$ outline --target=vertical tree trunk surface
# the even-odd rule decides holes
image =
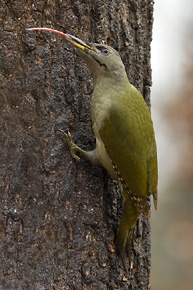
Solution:
[[[138,221],[134,236],[132,251],[132,271],[125,273],[121,261],[115,250],[115,237],[122,209],[122,200],[117,187],[102,167],[95,167],[83,160],[78,164],[72,159],[61,134],[55,132],[55,129],[69,130],[77,144],[84,149],[91,150],[96,146],[91,126],[89,107],[92,90],[92,78],[85,63],[77,56],[74,48],[61,36],[49,32],[25,31],[26,27],[51,27],[76,36],[83,40],[93,42],[105,42],[119,51],[125,64],[129,79],[141,92],[149,106],[151,79],[150,56],[150,46],[152,34],[153,10],[153,0],[115,0],[99,1],[69,0],[49,1],[1,0],[0,15],[0,181],[0,289],[75,289],[126,289],[145,290],[149,289],[150,260],[150,228],[149,221],[142,217]]]

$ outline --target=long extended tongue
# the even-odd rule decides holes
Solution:
[[[49,28],[39,27],[35,28],[27,28],[27,30],[41,30],[53,32],[59,34],[63,36],[69,40],[73,40],[70,35],[64,33],[60,31]]]

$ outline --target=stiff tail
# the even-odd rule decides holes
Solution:
[[[123,265],[126,271],[127,271],[127,267],[125,258],[127,250],[127,252],[129,259],[130,262],[132,260],[130,259],[131,253],[131,245],[133,233],[133,230],[139,216],[139,211],[135,205],[134,202],[128,194],[127,197],[124,203],[123,213],[122,214],[120,224],[118,229],[117,238],[117,247],[122,259]]]
[[[158,194],[156,191],[153,195],[154,208],[157,210],[158,204]]]

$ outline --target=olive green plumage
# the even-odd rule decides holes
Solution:
[[[94,86],[91,104],[91,114],[93,130],[96,138],[96,149],[88,152],[83,150],[72,142],[70,133],[67,134],[63,132],[65,138],[70,148],[72,156],[77,160],[79,159],[75,152],[80,152],[89,160],[95,164],[102,164],[113,178],[117,180],[119,184],[123,199],[123,210],[117,235],[117,246],[122,258],[124,268],[127,269],[125,258],[126,254],[130,257],[131,242],[134,228],[140,213],[149,218],[149,205],[147,199],[150,195],[153,195],[155,208],[157,208],[157,184],[158,180],[157,161],[157,152],[153,126],[149,110],[143,98],[138,90],[129,83],[122,61],[117,51],[106,45],[90,43],[86,43],[75,37],[68,34],[45,28],[33,28],[30,30],[46,30],[55,32],[61,34],[71,43],[76,47],[80,55],[86,62],[93,76]]]
[[[108,116],[104,121],[99,132],[104,143],[107,151],[114,165],[121,177],[124,183],[130,192],[147,198],[152,193],[156,191],[156,181],[155,183],[157,165],[156,162],[156,147],[152,123],[149,111],[144,100],[138,91],[132,86],[128,86],[128,88],[113,98],[112,103]],[[155,187],[149,193],[149,183]],[[149,175],[149,171],[154,172],[155,176]]]
[[[108,116],[101,127],[100,132],[101,137],[105,145],[107,152],[111,159],[117,175],[118,180],[121,184],[122,194],[124,202],[124,206],[117,237],[117,244],[122,257],[124,266],[126,269],[125,256],[125,251],[131,248],[130,246],[133,230],[140,212],[149,218],[149,206],[146,198],[157,192],[157,161],[156,146],[150,113],[144,100],[140,94],[133,86],[129,86],[121,95],[113,98],[111,107]]]
[[[96,149],[90,152],[86,152],[78,148],[74,149],[83,153],[86,158],[95,164],[99,163],[102,164],[113,178],[118,180],[123,199],[123,211],[117,235],[117,246],[122,258],[124,268],[127,269],[125,258],[126,254],[130,257],[131,242],[134,228],[140,213],[149,218],[149,205],[147,199],[152,193],[154,200],[154,204],[157,209],[157,182],[158,178],[157,167],[157,152],[153,126],[150,113],[146,104],[142,96],[138,90],[129,83],[124,66],[118,53],[112,48],[106,45],[92,44],[88,45],[93,49],[79,49],[80,56],[85,60],[92,73],[94,82],[94,88],[91,103],[91,114],[93,129],[96,139]]]

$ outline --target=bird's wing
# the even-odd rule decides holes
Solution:
[[[129,193],[134,195],[135,197],[143,198],[138,202],[143,204],[143,199],[146,199],[150,194],[154,194],[157,190],[157,155],[156,146],[153,127],[150,114],[147,106],[141,95],[136,89],[132,88],[130,91],[123,94],[112,100],[112,104],[104,123],[101,127],[99,132],[116,172],[117,172],[118,179],[123,180],[123,184],[127,187]],[[139,210],[142,211],[138,205]]]

